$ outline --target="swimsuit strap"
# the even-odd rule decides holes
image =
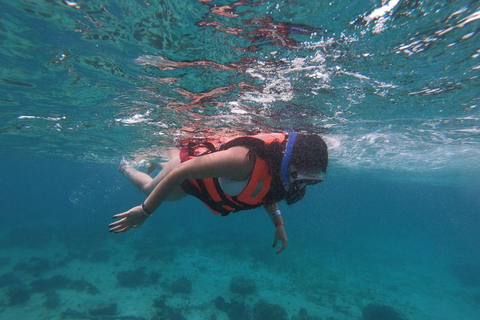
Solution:
[[[293,132],[289,132],[288,135],[288,139],[284,154],[281,165],[281,177],[283,184],[284,188],[288,191],[290,183],[289,184],[289,180],[288,167],[290,162],[293,149],[297,135],[297,133]]]

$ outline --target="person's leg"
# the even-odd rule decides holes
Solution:
[[[181,163],[179,156],[174,156],[169,162],[160,164],[162,169],[155,178],[151,178],[148,174],[137,170],[124,161],[121,162],[119,169],[130,182],[148,196],[153,190],[163,179],[167,175],[177,166]],[[166,201],[174,201],[178,200],[182,198],[186,195],[180,186],[170,194]]]
[[[166,163],[161,163],[162,170],[158,173],[156,177],[152,179],[147,187],[148,194],[161,182],[166,175],[167,175],[176,167],[181,163],[180,157],[178,156],[173,156],[170,161]]]
[[[147,191],[147,187],[151,182],[153,179],[147,174],[143,172],[139,171],[133,167],[127,162],[123,160],[122,161],[119,167],[119,171],[137,188],[139,189],[143,192],[147,194],[151,193]]]

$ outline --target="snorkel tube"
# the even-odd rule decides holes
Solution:
[[[293,132],[289,132],[288,135],[288,139],[284,154],[281,165],[281,179],[283,183],[284,189],[288,192],[290,185],[289,177],[288,168],[291,158],[293,149],[297,135],[297,133]]]

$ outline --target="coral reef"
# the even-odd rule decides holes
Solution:
[[[75,319],[99,320],[107,320],[105,319],[112,320],[144,320],[146,319],[142,317],[132,316],[95,316],[89,315],[69,308],[61,314],[62,319],[70,318]]]
[[[259,300],[261,301],[257,302],[253,309],[253,320],[287,320],[287,313],[285,309],[279,305],[269,303],[263,300]]]
[[[30,274],[36,277],[38,277],[49,271],[53,270],[55,268],[55,264],[49,260],[44,258],[32,257],[26,262],[19,262],[12,268],[16,271],[22,271]]]
[[[67,255],[60,261],[62,261],[61,264],[62,264],[68,263],[74,260],[76,260],[84,262],[88,262],[89,258],[88,251],[86,250],[70,250],[72,251],[68,251]]]
[[[368,304],[367,306],[362,309],[362,320],[405,320],[405,318],[392,307],[385,305],[372,304]]]
[[[156,309],[161,309],[166,307],[166,301],[167,297],[166,295],[162,295],[162,296],[158,298],[153,301],[153,307],[158,308]]]
[[[191,293],[192,289],[192,284],[190,280],[184,276],[174,281],[170,284],[169,289],[172,293],[180,293],[187,294]]]
[[[157,313],[153,316],[151,320],[186,320],[186,319],[182,314],[181,312],[171,307],[167,307],[161,310],[157,311]]]
[[[8,273],[7,273],[0,276],[0,288],[1,288],[13,285],[17,285],[21,284],[21,280],[12,272]]]
[[[132,288],[147,286],[153,285],[157,284],[160,277],[160,273],[156,272],[146,273],[146,267],[140,267],[134,270],[122,271],[117,273],[117,279],[118,285],[123,287]]]
[[[13,306],[26,303],[29,299],[30,299],[31,295],[29,291],[25,286],[20,285],[16,286],[9,287],[5,294],[5,295],[8,299],[8,305]]]
[[[226,301],[222,296],[217,296],[215,300],[214,299],[214,303],[217,309],[224,312],[227,312],[229,308],[229,304]]]
[[[46,292],[53,291],[59,289],[63,289],[68,288],[72,281],[72,280],[62,275],[55,275],[48,279],[41,279],[35,280],[30,283],[32,290],[32,292]]]
[[[49,292],[48,291],[45,295],[46,299],[44,303],[44,306],[49,309],[54,309],[58,308],[61,304],[60,296],[55,292],[53,291]]]
[[[88,293],[94,295],[100,293],[100,292],[97,287],[96,287],[91,283],[84,279],[79,279],[81,280],[76,280],[71,282],[69,288],[78,292],[86,291]]]
[[[147,286],[152,285],[157,285],[161,277],[161,273],[154,271],[148,275],[148,276],[145,283]]]
[[[45,293],[53,291],[60,289],[67,289],[74,290],[78,292],[87,292],[91,294],[96,294],[100,292],[94,285],[87,281],[83,279],[79,280],[72,280],[69,278],[62,275],[56,275],[46,279],[38,279],[31,282],[30,284],[32,292],[36,293],[41,292]]]
[[[214,303],[217,309],[221,311],[226,312],[229,320],[247,320],[251,319],[250,311],[243,300],[242,301],[234,299],[232,299],[231,303],[226,302],[226,300],[222,296],[218,296],[214,299]]]
[[[305,308],[301,308],[299,311],[298,315],[292,317],[292,320],[321,320],[321,317],[317,316],[313,316],[309,315],[308,314],[307,310]]]
[[[241,301],[234,299],[233,298],[230,304],[229,303],[229,308],[227,312],[227,313],[229,320],[250,320],[251,318],[251,312],[243,300]]]
[[[99,304],[94,307],[88,309],[88,314],[91,316],[113,316],[116,314],[117,310],[117,303],[113,302],[110,302],[106,303],[104,302]]]
[[[230,291],[234,293],[237,293],[243,295],[247,295],[252,294],[256,291],[256,286],[255,282],[251,279],[246,278],[242,276],[236,276],[232,278],[231,277],[230,286]]]
[[[153,305],[156,309],[159,309],[151,320],[186,320],[186,318],[181,314],[180,310],[177,310],[174,308],[166,305],[166,301],[167,297],[166,295],[163,295],[157,299],[154,300]]]

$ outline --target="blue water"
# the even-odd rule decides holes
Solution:
[[[243,1],[146,1],[3,1],[0,5],[0,186],[0,319],[103,319],[107,315],[117,319],[304,319],[480,319],[480,208],[479,50],[480,8],[476,1],[291,1],[265,2]],[[145,199],[117,170],[120,157],[145,161],[164,161],[181,139],[261,131],[303,130],[321,134],[329,145],[330,161],[324,183],[310,187],[302,201],[292,206],[281,205],[289,240],[287,250],[275,256],[272,223],[260,209],[218,218],[194,198],[164,204],[141,228],[117,235],[106,232],[112,216],[141,203]],[[233,287],[242,275],[244,284],[255,284],[254,291],[239,293]]]

